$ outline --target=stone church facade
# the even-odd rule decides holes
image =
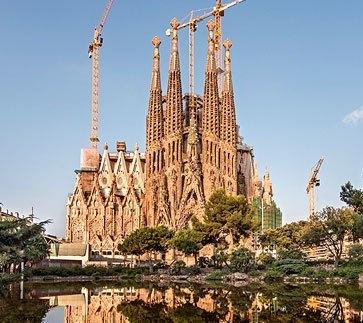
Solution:
[[[116,152],[110,152],[106,146],[101,156],[94,148],[83,149],[81,155],[81,169],[77,172],[76,185],[67,202],[67,221],[66,238],[68,242],[89,244],[92,250],[103,255],[118,255],[117,246],[127,234],[140,227],[164,225],[174,229],[180,229],[188,226],[193,215],[202,220],[205,203],[216,189],[222,188],[230,195],[244,195],[249,201],[257,195],[268,198],[272,197],[272,189],[267,192],[263,190],[264,185],[258,178],[252,149],[242,142],[236,122],[236,112],[232,79],[231,52],[232,43],[228,39],[224,43],[224,69],[222,87],[218,86],[218,72],[216,64],[213,20],[208,23],[208,44],[203,95],[183,94],[178,45],[178,21],[174,18],[171,23],[171,50],[166,93],[164,94],[161,87],[160,54],[160,39],[154,36],[153,43],[153,60],[149,102],[146,120],[146,152],[142,153],[137,146],[133,151],[128,151],[124,142],[117,142]]]

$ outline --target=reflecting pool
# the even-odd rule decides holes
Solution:
[[[120,283],[104,282],[96,284],[83,284],[74,283],[25,285],[24,300],[19,300],[20,290],[18,285],[12,285],[0,289],[0,322],[65,322],[69,323],[86,322],[179,322],[305,322],[363,322],[363,290],[356,286],[291,285],[276,284],[242,287],[236,287],[169,284],[161,285],[131,282]]]

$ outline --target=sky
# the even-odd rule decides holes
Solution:
[[[317,191],[318,210],[328,205],[342,206],[339,196],[340,186],[349,180],[357,187],[363,187],[363,37],[363,0],[318,0],[293,1],[289,0],[248,0],[226,12],[223,22],[223,37],[233,40],[232,59],[237,118],[245,142],[253,147],[260,175],[268,168],[272,179],[276,202],[282,210],[284,223],[307,218],[308,206],[306,186],[311,168],[321,156],[326,157],[320,173],[321,185]],[[106,0],[20,1],[0,0],[0,27],[2,31],[2,41],[0,55],[0,198],[3,208],[29,215],[32,206],[39,220],[52,219],[47,231],[64,237],[67,194],[72,191],[75,181],[74,170],[79,168],[80,148],[89,146],[91,63],[87,55],[88,44],[105,5]],[[164,34],[173,16],[182,19],[192,10],[212,7],[215,0],[158,0],[116,1],[103,32],[104,44],[101,51],[100,116],[100,148],[106,141],[113,150],[117,140],[125,140],[130,149],[138,142],[143,150],[145,146],[145,123],[152,59],[151,39],[155,34],[161,37],[162,84],[165,92],[170,41]],[[200,23],[196,36],[196,91],[202,93],[207,41],[206,24]],[[180,47],[184,88],[187,92],[188,43],[186,30],[180,32]]]

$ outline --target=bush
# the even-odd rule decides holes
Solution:
[[[360,266],[342,266],[342,267],[335,269],[333,273],[334,276],[339,277],[355,280],[359,278],[359,275],[363,273],[363,268]]]
[[[207,268],[212,266],[213,265],[211,259],[207,257],[199,257],[197,261],[197,264],[199,268]]]
[[[215,271],[209,274],[206,278],[206,280],[222,280],[224,277],[224,272],[220,270],[215,270]]]
[[[300,275],[306,277],[315,277],[317,271],[310,267],[307,267],[301,271]]]
[[[363,245],[361,244],[353,244],[350,248],[348,252],[349,259],[355,261],[360,260],[358,261],[363,260]]]
[[[196,275],[201,273],[199,272],[201,272],[199,267],[196,265],[188,267],[185,268],[185,272],[189,275]]]
[[[254,255],[251,251],[244,247],[239,247],[239,248],[232,252],[231,256],[230,257],[230,266],[233,270],[242,272],[246,273],[252,269],[254,267],[255,263],[254,259]]]
[[[257,264],[262,268],[260,269],[264,269],[267,267],[271,265],[275,262],[275,259],[271,253],[263,252],[258,256],[257,260]]]
[[[220,250],[216,250],[215,254],[211,257],[211,259],[214,265],[214,267],[219,268],[221,268],[227,263],[229,256],[224,250],[218,249]]]
[[[328,270],[324,269],[319,269],[321,270],[317,270],[314,274],[313,278],[322,279],[324,279],[332,276],[333,275],[333,271]]]
[[[294,249],[280,249],[282,250],[278,250],[278,259],[293,259],[304,260],[306,259],[306,255],[300,250]]]
[[[279,280],[283,278],[284,277],[284,273],[278,268],[273,266],[274,267],[270,267],[267,272],[266,275],[265,279],[268,280]]]
[[[133,277],[144,272],[148,269],[139,267],[135,268],[131,268],[120,266],[98,267],[94,266],[90,266],[82,267],[77,266],[75,267],[51,267],[33,268],[27,271],[27,276],[56,276],[61,277],[84,276],[92,276],[96,277],[109,276],[123,275]]]
[[[301,260],[295,259],[283,259],[281,260],[277,260],[274,266],[281,272],[285,275],[300,274],[307,268],[307,264]]]
[[[178,275],[183,273],[184,271],[185,273],[186,263],[184,261],[180,260],[173,263],[170,268],[170,274],[173,275]]]

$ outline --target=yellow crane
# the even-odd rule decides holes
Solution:
[[[316,202],[315,187],[321,186],[320,185],[320,179],[318,179],[318,175],[325,157],[321,157],[311,170],[311,172],[306,190],[309,198],[309,219],[310,221],[316,212]]]
[[[224,11],[238,4],[247,1],[245,0],[236,0],[226,4],[222,4],[220,0],[216,0],[216,4],[213,9],[202,14],[198,16],[194,15],[201,10],[197,10],[189,12],[189,21],[186,22],[179,25],[177,29],[181,29],[189,27],[189,93],[193,101],[194,100],[195,90],[194,63],[194,35],[197,30],[197,24],[202,21],[209,17],[214,16],[215,18],[215,36],[214,34],[215,42],[216,64],[219,72],[218,75],[218,80],[219,88],[221,88],[221,73],[223,72],[221,64],[222,33],[221,19],[224,15]],[[166,29],[166,35],[169,36],[171,35],[171,29]]]
[[[99,65],[100,55],[100,48],[103,44],[102,31],[108,17],[113,4],[113,0],[109,0],[104,10],[104,12],[98,24],[94,30],[94,34],[93,39],[89,45],[88,52],[89,58],[92,58],[92,90],[91,113],[91,134],[90,138],[91,144],[93,148],[97,149],[97,145],[99,141],[98,137],[99,103],[99,75],[100,69]]]

